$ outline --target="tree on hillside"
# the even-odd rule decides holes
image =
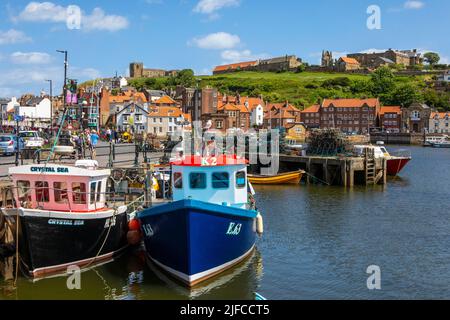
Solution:
[[[374,96],[379,96],[383,95],[388,94],[395,88],[395,84],[394,75],[392,71],[389,67],[380,67],[373,73],[372,73],[370,81],[371,91]]]
[[[439,63],[440,59],[440,58],[439,54],[432,52],[428,52],[424,54],[425,61],[431,65],[432,66],[433,66]]]
[[[419,102],[423,102],[423,95],[420,91],[414,84],[405,83],[396,87],[387,97],[387,101],[382,101],[386,104],[396,105],[404,107],[407,107],[414,103]]]

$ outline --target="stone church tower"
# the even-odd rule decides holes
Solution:
[[[333,59],[332,52],[330,51],[323,51],[322,54],[321,66],[324,67],[333,67]]]
[[[130,77],[133,78],[143,77],[143,73],[144,69],[143,63],[139,63],[133,62],[135,63],[130,63]]]

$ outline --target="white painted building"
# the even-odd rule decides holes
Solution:
[[[51,119],[51,102],[49,98],[35,97],[25,102],[25,105],[16,106],[15,109],[20,116],[24,116],[27,120],[42,119]]]
[[[256,126],[262,126],[264,122],[264,110],[263,106],[259,104],[255,107],[253,109],[251,113],[251,119],[250,123],[251,127]]]
[[[20,105],[20,103],[18,102],[16,97],[12,97],[10,101],[10,102],[7,103],[7,113],[14,113],[17,107],[18,108]]]
[[[171,136],[178,132],[179,133],[184,130],[189,128],[191,124],[189,115],[183,114],[180,108],[176,107],[159,107],[153,106],[149,112],[147,120],[148,120],[147,132],[150,134],[155,134],[159,137],[164,137]]]
[[[129,131],[139,133],[147,132],[147,121],[148,113],[147,109],[148,107],[147,103],[144,104],[130,103],[115,112],[115,117],[116,129],[120,131]]]
[[[429,124],[429,133],[444,133],[446,134],[450,133],[450,112],[432,112],[430,117]]]
[[[438,81],[449,82],[450,82],[450,71],[447,71],[443,74],[438,76]]]

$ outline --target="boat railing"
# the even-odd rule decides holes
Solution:
[[[105,203],[106,208],[113,208],[124,204],[132,210],[130,212],[136,211],[139,206],[143,206],[145,202],[145,195],[142,195],[134,199],[127,201],[127,197],[122,198],[120,197],[121,193],[111,192],[99,192],[91,193],[93,192],[76,191],[51,187],[26,187],[26,188],[14,186],[10,186],[10,190],[15,190],[19,200],[19,207],[30,209],[38,209],[42,208],[42,205],[49,202],[48,200],[50,192],[59,192],[60,194],[61,200],[53,202],[59,205],[67,205],[70,213],[72,210],[72,204],[81,205],[86,205],[90,204],[94,205],[95,210],[97,210],[97,203]],[[33,206],[31,199],[31,193],[39,190],[40,198],[36,194],[36,206]],[[73,201],[69,201],[70,196],[74,199],[78,199]],[[89,201],[93,198],[94,196],[94,201]],[[100,195],[100,200],[97,199]]]
[[[390,151],[389,153],[392,157],[407,158],[411,158],[412,156],[411,151],[409,150],[403,149],[399,149],[401,150]]]

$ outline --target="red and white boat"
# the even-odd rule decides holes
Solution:
[[[400,150],[394,153],[389,153],[385,147],[381,145],[355,145],[353,150],[356,155],[360,156],[364,156],[366,148],[373,149],[374,151],[375,158],[387,158],[387,174],[390,176],[397,176],[403,169],[412,159],[411,155],[408,151],[404,150]]]

